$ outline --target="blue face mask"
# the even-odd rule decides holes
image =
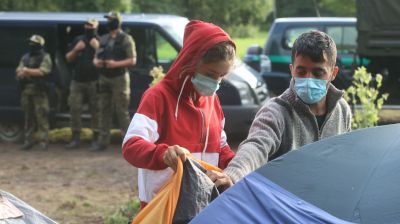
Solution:
[[[301,100],[307,104],[313,104],[319,102],[327,93],[327,80],[312,78],[301,78],[295,77],[295,91],[297,95]]]
[[[205,96],[211,96],[219,89],[220,83],[221,81],[210,78],[199,73],[196,73],[192,78],[191,80],[195,89],[200,95]]]

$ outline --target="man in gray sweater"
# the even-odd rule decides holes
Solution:
[[[292,63],[290,67],[292,78],[289,88],[281,95],[272,99],[258,111],[250,129],[248,137],[239,145],[238,152],[223,173],[213,172],[208,173],[209,177],[214,181],[217,186],[230,186],[246,175],[265,164],[269,161],[301,146],[329,137],[351,131],[351,111],[347,102],[342,98],[343,92],[334,87],[331,83],[335,78],[339,70],[336,65],[336,46],[333,40],[325,33],[318,31],[309,31],[299,36],[292,49]]]

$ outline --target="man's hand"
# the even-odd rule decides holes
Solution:
[[[100,68],[106,67],[105,66],[105,61],[103,60],[99,60],[101,59],[94,58],[93,63],[95,66],[95,67]]]
[[[28,68],[24,67],[17,72],[17,77],[20,78],[24,78],[28,76]]]
[[[221,186],[225,188],[231,187],[233,184],[232,179],[231,181],[230,177],[223,173],[216,171],[207,171],[207,176],[213,181],[216,186],[217,187]]]
[[[109,69],[114,68],[115,68],[119,67],[118,62],[114,60],[105,60],[105,67],[107,68],[111,68]]]
[[[90,43],[90,44],[94,49],[98,49],[99,47],[99,42],[96,38],[92,38],[89,43]]]
[[[164,163],[170,167],[175,171],[176,171],[177,165],[177,159],[179,158],[184,162],[186,159],[186,154],[187,154],[191,153],[185,148],[181,147],[177,145],[173,145],[175,146],[169,146],[165,153],[163,157]]]
[[[75,46],[73,50],[77,52],[80,51],[85,48],[85,44],[81,39]]]

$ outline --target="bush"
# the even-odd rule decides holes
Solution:
[[[364,66],[356,70],[353,78],[352,85],[345,92],[345,99],[352,105],[353,111],[353,119],[352,126],[354,129],[361,128],[365,128],[375,126],[379,120],[379,111],[382,107],[384,102],[388,98],[389,94],[387,93],[379,95],[379,90],[382,85],[382,76],[379,74],[377,74],[374,79],[370,72],[369,74]],[[359,102],[360,108],[354,109]]]
[[[226,30],[229,34],[231,37],[238,38],[244,38],[257,36],[260,33],[259,28],[259,27],[252,25],[248,25],[240,24],[236,26],[230,26],[226,28]]]
[[[153,80],[150,85],[151,86],[155,85],[157,83],[163,79],[165,75],[163,72],[163,68],[160,66],[156,67],[153,67],[151,71],[150,72],[150,76],[154,77],[153,78]]]

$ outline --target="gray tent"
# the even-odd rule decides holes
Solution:
[[[7,192],[0,190],[0,208],[4,209],[0,213],[7,212],[4,210],[9,209],[12,213],[16,214],[15,217],[5,218],[0,218],[0,224],[56,224],[56,222],[47,217],[23,201],[19,199],[13,195]],[[23,215],[21,216],[17,214]]]

